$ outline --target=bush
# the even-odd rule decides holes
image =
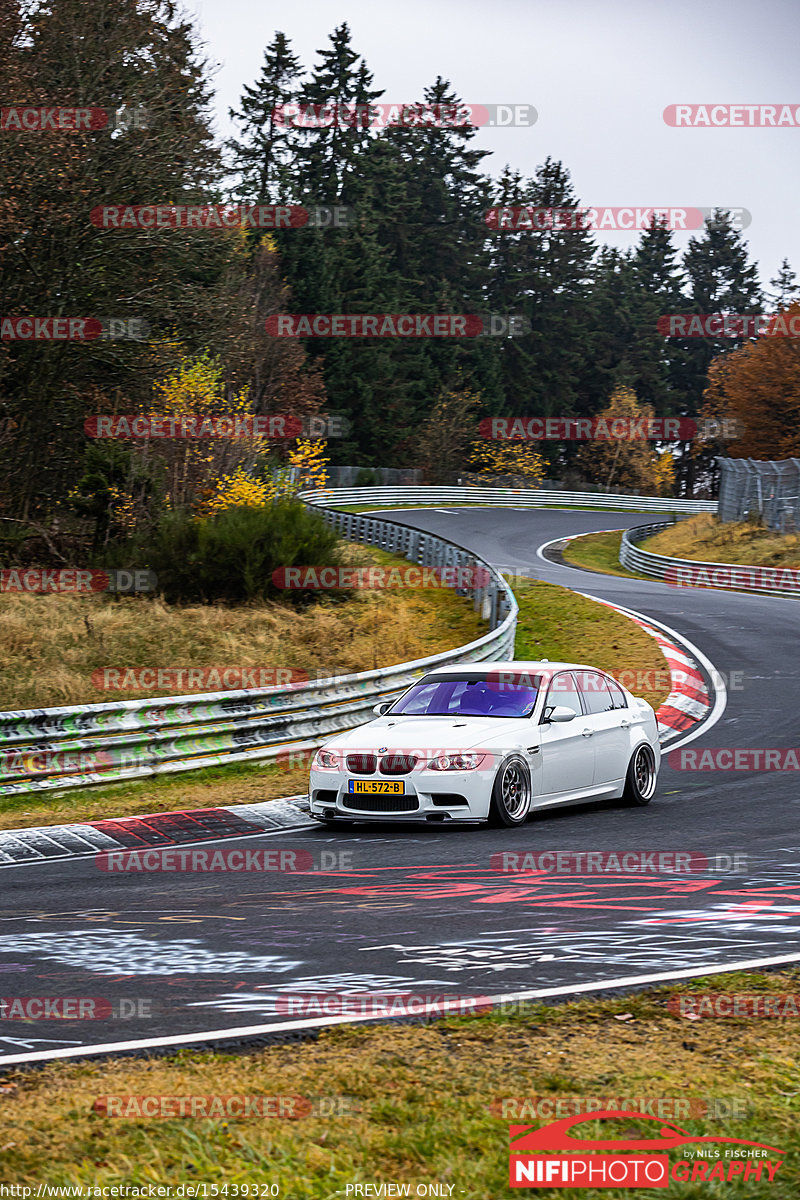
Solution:
[[[356,474],[354,486],[359,487],[366,487],[375,486],[377,482],[377,478],[375,470],[371,468],[361,467]]]
[[[148,568],[157,574],[159,591],[169,603],[216,602],[237,603],[268,599],[306,602],[321,595],[317,592],[287,591],[274,585],[271,574],[279,567],[297,565],[320,566],[341,564],[341,548],[335,532],[326,526],[320,514],[311,511],[294,498],[283,498],[264,508],[236,507],[227,509],[209,519],[199,521],[183,510],[165,513],[147,538],[135,539],[117,547],[106,559],[105,566],[121,565]]]

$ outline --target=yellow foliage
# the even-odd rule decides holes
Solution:
[[[266,480],[254,478],[244,467],[239,466],[233,473],[221,476],[215,483],[211,496],[203,503],[198,514],[201,520],[233,507],[265,507],[281,495],[293,494],[305,487],[325,487],[328,478],[326,470],[328,460],[324,456],[326,445],[325,441],[313,441],[309,439],[297,439],[295,447],[289,454],[289,467],[275,469]]]
[[[163,380],[154,384],[154,389],[160,398],[159,406],[153,409],[153,414],[176,415],[195,412],[211,412],[219,402],[224,389],[221,364],[205,355],[193,361],[184,359],[177,368]],[[247,410],[246,393],[242,393],[231,402],[226,403],[225,407],[240,412]]]
[[[214,493],[204,505],[202,515],[208,517],[233,507],[242,507],[263,508],[275,498],[276,490],[274,482],[254,479],[242,467],[238,467],[232,474],[223,476],[216,481]]]
[[[654,460],[652,470],[653,481],[657,494],[661,496],[667,496],[672,495],[675,482],[675,460],[669,450],[663,453],[654,455]]]
[[[130,534],[135,530],[136,522],[136,511],[134,499],[131,493],[111,485],[108,489],[111,500],[110,508],[114,522]]]
[[[288,458],[290,467],[297,468],[297,476],[292,490],[300,490],[304,488],[324,488],[328,481],[327,468],[329,460],[325,456],[326,444],[325,440],[317,440],[297,438],[295,449],[290,452]]]
[[[508,441],[474,441],[470,447],[470,461],[481,474],[496,476],[501,475],[511,475],[523,477],[528,483],[534,484],[539,482],[544,478],[545,470],[543,459],[531,445],[515,440]]]
[[[674,480],[674,466],[671,453],[657,454],[646,440],[637,438],[629,440],[600,440],[588,442],[580,448],[576,457],[576,464],[586,479],[593,483],[649,493],[668,494]],[[647,403],[639,403],[634,389],[621,385],[615,388],[606,406],[596,415],[610,424],[619,419],[633,423],[653,420],[655,415],[654,407]]]

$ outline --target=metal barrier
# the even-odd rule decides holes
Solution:
[[[675,513],[717,512],[717,501],[633,496],[610,493],[601,493],[481,487],[412,486],[401,487],[371,487],[324,489],[301,492],[299,497],[310,505],[358,505],[395,506],[399,504],[442,504],[467,502],[504,507],[557,507],[572,506]]]
[[[673,523],[668,521],[634,527],[623,532],[618,560],[626,569],[666,582],[675,587],[706,587],[796,598],[800,595],[800,571],[786,568],[689,560],[656,554],[642,549],[639,544]]]
[[[397,553],[422,566],[484,568],[490,579],[484,586],[457,589],[459,594],[472,596],[475,609],[490,623],[490,632],[473,642],[439,654],[393,666],[282,689],[254,689],[13,712],[0,713],[0,796],[104,783],[251,760],[268,759],[310,749],[338,731],[354,728],[372,718],[372,706],[402,691],[429,668],[446,663],[513,659],[518,606],[511,591],[499,572],[472,553],[444,539],[396,522],[325,510],[324,519],[346,537]]]

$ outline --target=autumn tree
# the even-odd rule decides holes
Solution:
[[[797,337],[766,335],[712,361],[704,400],[703,417],[719,422],[741,422],[741,436],[727,443],[727,452],[733,457],[751,457],[763,460],[800,456],[800,343]],[[792,319],[800,328],[800,302],[794,302],[782,315],[787,328],[791,329]]]
[[[479,398],[469,390],[445,392],[435,400],[412,445],[415,461],[423,470],[428,481],[434,484],[450,483],[454,475],[463,465],[477,428],[477,413]]]
[[[671,489],[674,478],[674,464],[669,451],[659,454],[650,442],[638,438],[629,440],[608,438],[608,440],[594,440],[582,446],[576,457],[578,468],[588,482],[608,487],[613,486],[647,494],[665,494]],[[599,412],[598,418],[610,427],[612,422],[621,419],[632,424],[655,419],[653,405],[639,403],[633,388],[621,386],[614,390],[606,407]]]

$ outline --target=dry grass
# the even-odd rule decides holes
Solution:
[[[347,1183],[367,1181],[417,1184],[434,1181],[454,1184],[453,1196],[498,1200],[508,1196],[507,1119],[490,1110],[491,1102],[510,1097],[737,1100],[740,1115],[680,1118],[676,1122],[696,1135],[739,1137],[780,1147],[788,1155],[773,1184],[670,1184],[670,1198],[755,1196],[792,1200],[798,1195],[798,1071],[794,1020],[701,1020],[691,1023],[666,1011],[667,990],[602,1000],[595,998],[553,1007],[532,1006],[514,1015],[445,1020],[422,1026],[351,1027],[323,1032],[317,1041],[234,1054],[187,1051],[165,1059],[61,1063],[0,1076],[0,1150],[5,1181],[20,1184],[171,1184],[199,1181],[233,1184],[277,1183],[285,1200],[344,1196]],[[99,1096],[180,1096],[241,1095],[327,1097],[335,1115],[295,1120],[245,1120],[112,1118],[93,1108]],[[712,991],[797,992],[797,971],[765,976],[730,975],[699,981],[688,988]],[[539,1189],[540,1197],[631,1196],[639,1192]],[[615,1132],[637,1136],[637,1118],[633,1114]]]
[[[1,709],[6,710],[69,705],[175,694],[176,688],[115,691],[101,690],[92,683],[92,671],[98,668],[221,667],[276,667],[307,672],[310,678],[358,672],[437,653],[480,637],[487,629],[468,603],[448,589],[353,592],[352,598],[340,603],[326,597],[304,611],[273,603],[237,607],[209,606],[175,607],[154,598],[0,594]],[[407,563],[380,551],[353,546],[346,551],[349,562]]]
[[[654,553],[695,560],[750,565],[800,567],[800,534],[781,535],[752,522],[721,523],[713,513],[702,513],[674,525],[642,543],[642,548]]]

